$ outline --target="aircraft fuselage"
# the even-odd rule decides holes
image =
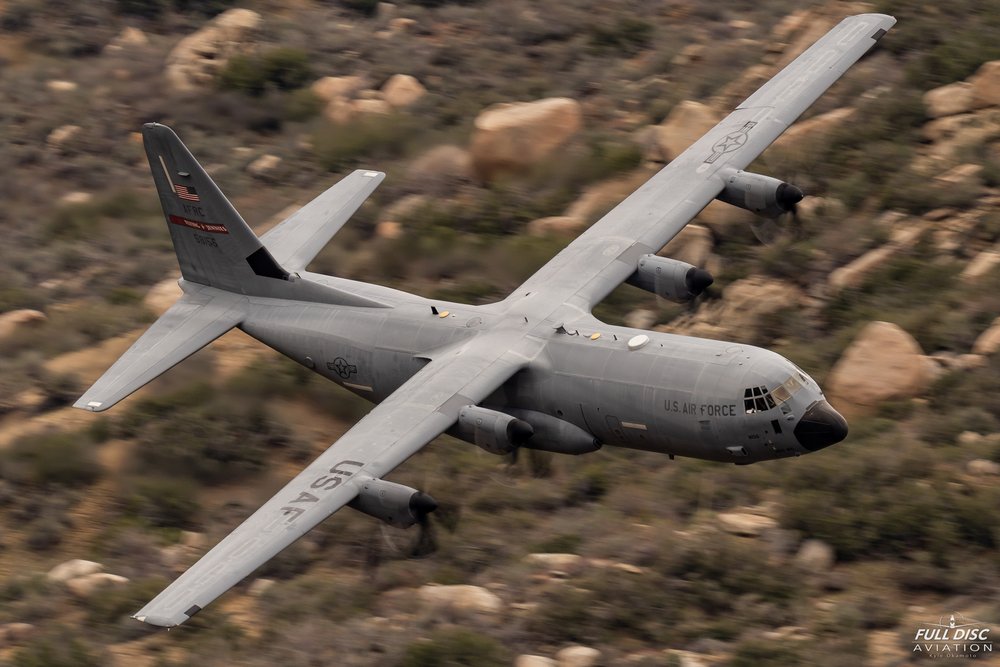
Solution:
[[[826,409],[821,389],[811,378],[780,355],[754,346],[607,325],[586,314],[571,321],[538,320],[502,310],[501,305],[473,306],[428,300],[384,288],[324,277],[396,303],[392,308],[356,308],[257,298],[253,314],[241,327],[253,337],[369,401],[380,402],[416,373],[439,351],[500,326],[523,327],[524,335],[538,339],[540,352],[533,362],[481,404],[498,411],[533,410],[567,422],[595,436],[603,444],[710,460],[747,463],[808,453],[844,438],[847,424],[834,412],[833,433],[803,439],[799,424],[806,412]],[[636,347],[636,337],[646,337],[646,343]]]

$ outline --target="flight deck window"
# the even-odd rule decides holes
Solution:
[[[752,414],[758,412],[764,412],[773,408],[777,405],[765,386],[758,386],[756,387],[746,388],[744,392],[744,406],[746,414]]]

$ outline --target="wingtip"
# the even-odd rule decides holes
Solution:
[[[72,405],[72,407],[92,412],[101,412],[111,407],[112,403],[93,400],[91,400],[85,397],[82,397]]]
[[[178,623],[162,617],[151,616],[143,614],[140,612],[132,615],[132,618],[145,624],[169,629],[177,626]]]

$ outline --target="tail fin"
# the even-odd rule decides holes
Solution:
[[[349,306],[389,307],[384,303],[302,278],[282,268],[172,130],[162,124],[150,123],[143,126],[144,145],[184,281],[246,295],[282,298]],[[292,262],[304,265],[346,220],[385,175],[376,172],[357,172],[347,179],[345,188],[338,184],[283,224],[281,232],[275,234],[274,246]]]
[[[143,126],[144,144],[152,173],[184,280],[241,294],[256,276],[286,280],[289,274],[279,265],[173,131],[165,125],[150,123]]]

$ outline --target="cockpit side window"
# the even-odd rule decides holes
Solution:
[[[758,386],[756,387],[746,388],[744,392],[744,406],[746,414],[752,414],[758,412],[763,412],[774,408],[776,404],[765,386]]]

